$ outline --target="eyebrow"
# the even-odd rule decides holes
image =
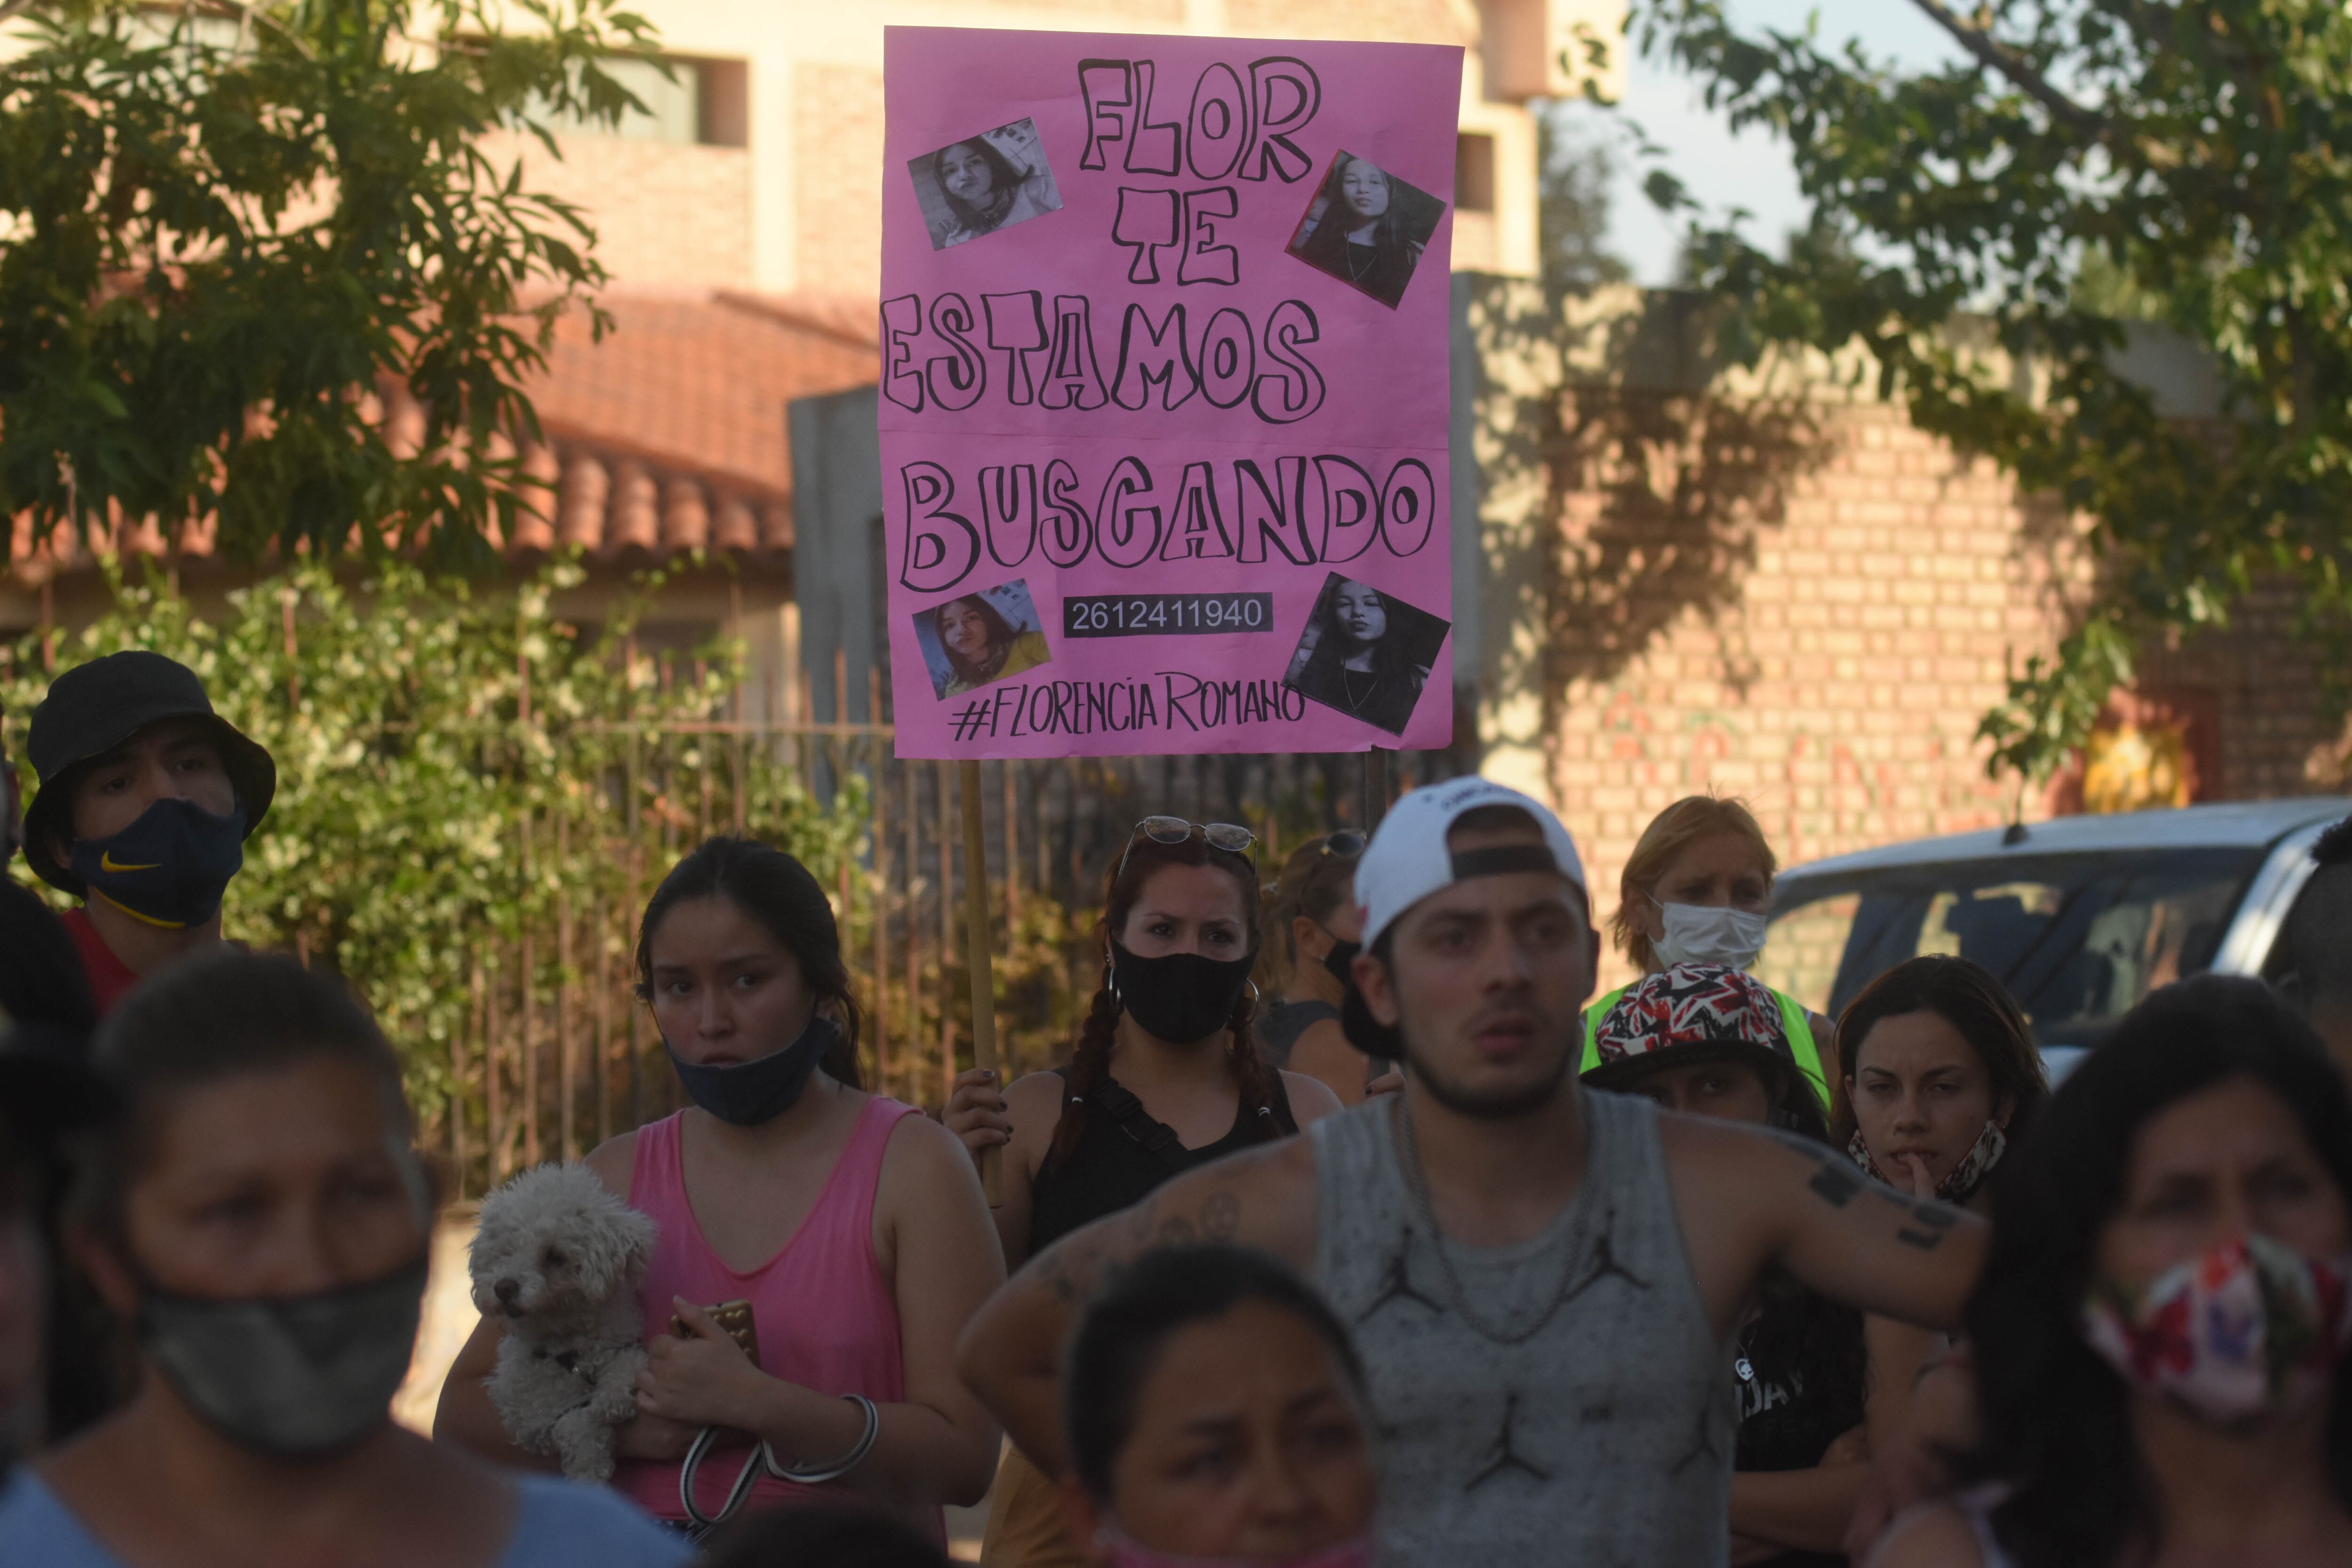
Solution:
[[[772,961],[772,955],[755,951],[730,955],[711,961],[711,966],[721,969]],[[697,966],[691,963],[665,963],[656,962],[650,966],[656,974],[688,973]]]

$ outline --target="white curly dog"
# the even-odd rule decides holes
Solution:
[[[635,1378],[646,1363],[637,1289],[656,1237],[654,1221],[618,1200],[584,1165],[548,1163],[520,1174],[484,1201],[469,1256],[473,1301],[481,1313],[503,1321],[504,1332],[487,1389],[509,1436],[524,1449],[557,1456],[567,1478],[607,1480],[614,1469],[614,1426],[635,1417]]]

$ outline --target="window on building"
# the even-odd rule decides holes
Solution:
[[[1494,137],[1487,133],[1467,132],[1458,135],[1454,190],[1456,208],[1468,212],[1492,212],[1495,207],[1496,185]]]
[[[748,67],[741,61],[672,58],[657,63],[634,58],[606,61],[604,68],[646,107],[625,116],[617,127],[609,127],[568,115],[550,116],[551,129],[571,135],[606,135],[673,145],[744,146],[748,141]]]

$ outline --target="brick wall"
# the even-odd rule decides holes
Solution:
[[[1872,405],[1732,405],[1638,392],[1570,397],[1558,519],[1563,552],[1546,659],[1552,794],[1585,847],[1602,908],[1614,908],[1618,875],[1639,834],[1659,809],[1686,795],[1712,791],[1748,798],[1786,864],[1903,838],[1960,831],[2002,821],[2009,795],[1985,775],[1976,721],[2001,695],[2009,662],[2054,641],[2059,624],[2053,565],[2024,543],[2034,521],[2007,480],[1909,427],[1897,410]]]
[[[2074,521],[1981,462],[1968,462],[1822,365],[1740,390],[1694,371],[1696,341],[1666,299],[1549,309],[1522,286],[1481,279],[1471,315],[1486,353],[1479,441],[1489,545],[1487,603],[1517,615],[1518,625],[1487,625],[1484,733],[1517,745],[1517,777],[1548,790],[1585,850],[1601,914],[1615,909],[1620,871],[1643,827],[1675,798],[1710,790],[1748,799],[1785,863],[2005,822],[2016,804],[2014,781],[1988,779],[1977,722],[2003,696],[2007,673],[2061,637],[2090,573]],[[2291,600],[2258,594],[2229,630],[2143,657],[2138,685],[2216,692],[2221,774],[2206,798],[2245,798],[2335,788],[2343,755],[2320,713],[2313,663],[2286,646]],[[1522,732],[1509,736],[1514,693],[1496,688],[1496,674],[1536,687],[1517,694]],[[2027,817],[2049,816],[2056,791],[2023,801]],[[1528,653],[1518,666],[1494,654],[1516,637]],[[1612,952],[1610,984],[1627,977]]]
[[[743,148],[669,144],[595,134],[557,137],[562,159],[550,159],[536,141],[501,132],[484,138],[484,152],[501,170],[519,155],[525,163],[526,188],[580,205],[598,235],[594,254],[616,281],[631,285],[679,285],[741,289],[751,286],[750,153]]]
[[[793,110],[797,162],[792,171],[796,284],[801,289],[867,298],[879,298],[880,195],[884,146],[882,72],[857,67],[802,62],[793,68]]]

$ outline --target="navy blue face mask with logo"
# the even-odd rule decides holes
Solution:
[[[226,887],[241,868],[246,820],[242,808],[216,816],[184,798],[170,797],[155,801],[132,823],[110,837],[76,841],[68,864],[89,889],[142,921],[167,930],[203,924],[219,910]]]
[[[688,1062],[664,1042],[684,1088],[697,1105],[717,1118],[737,1126],[757,1126],[789,1110],[798,1100],[818,1063],[842,1037],[835,1021],[819,1015],[791,1044],[764,1057],[733,1066],[712,1066]]]

